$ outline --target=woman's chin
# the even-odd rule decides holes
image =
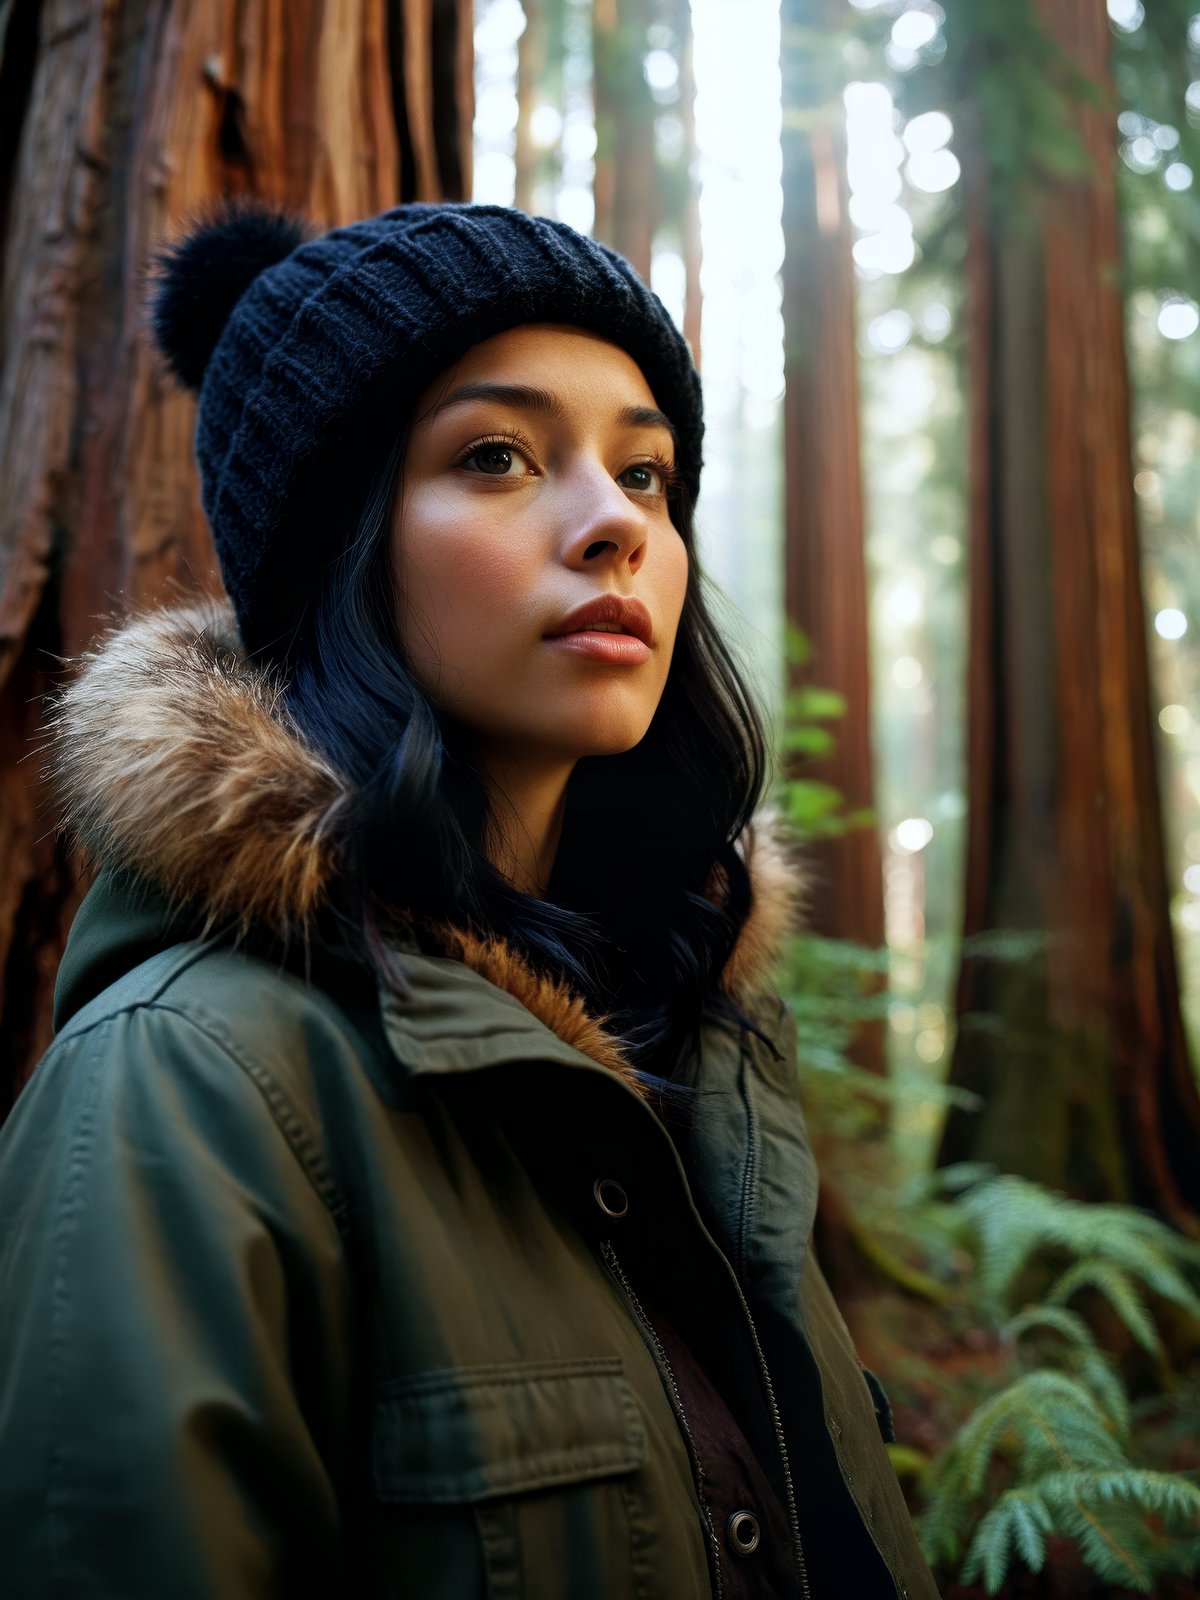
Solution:
[[[639,744],[645,736],[651,719],[643,715],[631,716],[596,714],[574,717],[565,722],[559,731],[555,742],[562,748],[573,752],[577,759],[623,754]]]

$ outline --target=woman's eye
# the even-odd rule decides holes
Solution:
[[[642,481],[629,485],[640,492],[664,493],[666,488],[666,477],[663,470],[649,463],[641,463],[626,469],[620,476],[626,477],[632,474],[640,476]]]
[[[528,463],[522,451],[508,443],[484,443],[473,448],[459,464],[471,471],[471,464],[476,463],[479,474],[495,477],[520,476],[510,471],[515,462]]]

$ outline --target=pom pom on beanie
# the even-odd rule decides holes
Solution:
[[[198,393],[195,448],[202,494],[224,581],[249,653],[283,657],[324,567],[338,556],[349,518],[426,387],[472,346],[525,323],[571,323],[605,337],[633,356],[676,433],[679,476],[693,502],[698,494],[703,430],[701,387],[688,344],[662,304],[623,256],[560,222],[506,207],[459,202],[407,204],[326,233],[315,233],[299,218],[261,201],[243,201],[208,215],[160,254],[150,310],[155,341],[174,375]]]
[[[255,201],[235,200],[222,203],[206,217],[199,219],[182,239],[159,249],[152,262],[155,281],[151,305],[154,340],[174,375],[189,389],[199,390],[210,357],[239,299],[263,270],[285,259],[310,233],[303,219],[291,212],[276,209]]]

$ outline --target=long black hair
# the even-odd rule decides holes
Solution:
[[[337,913],[345,934],[393,992],[406,993],[403,963],[389,939],[399,912],[409,932],[449,925],[505,940],[537,971],[565,981],[622,1041],[632,1065],[659,1082],[673,1078],[707,1006],[743,1020],[719,979],[752,904],[748,872],[735,844],[759,804],[770,774],[762,716],[709,613],[695,556],[692,509],[683,490],[673,487],[669,512],[690,553],[685,598],[664,693],[644,739],[626,753],[580,759],[568,783],[562,837],[544,900],[521,893],[491,864],[486,847],[494,826],[490,799],[463,730],[436,705],[405,662],[389,533],[408,429],[394,437],[337,539],[339,554],[321,573],[285,656],[285,703],[302,732],[351,782],[357,792],[342,833]]]

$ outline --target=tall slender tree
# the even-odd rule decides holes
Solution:
[[[845,0],[782,0],[785,384],[785,599],[788,621],[805,633],[811,648],[811,671],[816,682],[843,695],[848,706],[833,750],[805,770],[838,789],[854,809],[873,806],[869,643],[860,447],[856,317],[840,60],[830,49],[830,35],[845,21]],[[811,925],[815,932],[877,948],[884,944],[883,889],[879,838],[874,828],[860,828],[813,848]],[[883,1030],[873,1023],[861,1033],[856,1050],[863,1065],[884,1070]]]
[[[515,144],[515,205],[528,213],[534,210],[534,188],[538,175],[541,153],[533,135],[533,114],[536,109],[546,72],[551,20],[546,0],[523,0],[525,26],[518,44],[517,98],[518,110]]]
[[[648,24],[662,9],[657,0],[593,0],[593,49],[594,95],[597,144],[594,187],[595,207],[594,235],[626,255],[644,281],[649,282],[653,239],[662,213],[654,135],[655,105],[644,73]]]
[[[969,217],[970,524],[969,818],[964,951],[958,990],[959,1031],[950,1079],[982,1096],[983,1110],[949,1113],[939,1160],[981,1159],[1085,1197],[1135,1201],[1192,1230],[1200,1213],[1200,1104],[1185,1045],[1169,911],[1131,463],[1128,379],[1120,269],[1108,21],[1104,8],[1087,0],[982,0],[963,13],[961,144]]]
[[[684,315],[683,330],[698,368],[702,361],[701,333],[702,315],[702,295],[701,282],[702,248],[698,182],[696,175],[699,156],[695,122],[694,33],[691,24],[689,0],[678,0],[675,33],[679,64],[679,118],[682,126],[685,191],[680,211],[680,245],[684,268]]]
[[[253,193],[285,202],[329,226],[409,198],[463,197],[470,191],[471,0],[296,0],[214,0],[206,6],[171,6],[163,0],[43,0],[42,4],[0,6],[0,354],[0,1075],[0,1114],[50,1038],[52,986],[67,928],[80,898],[79,862],[57,842],[31,742],[60,656],[79,652],[105,618],[125,607],[182,590],[220,588],[190,458],[194,403],[168,383],[141,336],[143,265],[155,242],[216,196]]]

